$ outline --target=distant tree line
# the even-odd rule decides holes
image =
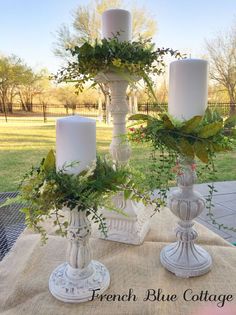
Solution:
[[[43,87],[42,82],[44,75],[44,71],[39,72],[41,73],[36,73],[26,64],[18,57],[13,55],[14,56],[0,56],[0,112],[9,111],[7,112],[12,112],[12,107],[14,102],[18,102],[22,105],[22,110],[27,111],[31,111],[33,102],[36,95],[40,95],[43,91]]]

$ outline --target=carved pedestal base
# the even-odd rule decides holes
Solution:
[[[49,281],[49,289],[53,296],[59,300],[64,302],[75,303],[85,302],[91,300],[93,295],[93,290],[99,289],[99,294],[105,291],[109,286],[110,282],[110,278],[109,273],[107,269],[104,265],[97,261],[92,260],[87,268],[86,272],[80,271],[71,267],[68,263],[64,263],[56,268],[51,275]]]
[[[198,235],[193,228],[194,224],[192,220],[198,216],[203,210],[205,206],[205,200],[199,193],[194,190],[194,183],[196,179],[195,167],[193,161],[183,158],[181,161],[182,172],[177,176],[178,189],[173,191],[169,198],[169,207],[173,214],[175,214],[180,220],[176,229],[176,234],[177,242],[166,246],[161,250],[160,258],[162,265],[177,276],[185,278],[203,275],[211,269],[212,261],[211,256],[202,248],[194,243]]]
[[[102,211],[103,215],[106,219],[106,222],[108,229],[107,237],[105,239],[129,244],[138,245],[142,244],[144,240],[145,236],[146,236],[150,229],[150,217],[152,213],[151,207],[147,208],[141,203],[136,203],[130,200],[127,200],[125,208],[121,211],[124,211],[128,216],[121,215],[116,213],[117,212],[108,211],[104,209]],[[104,235],[100,235],[101,238],[104,238]]]
[[[68,210],[69,214],[69,226],[67,236],[68,240],[67,261],[61,265],[58,266],[52,273],[49,280],[49,290],[55,298],[64,302],[77,303],[88,301],[92,299],[93,294],[93,290],[100,289],[99,293],[103,292],[108,288],[110,281],[109,273],[106,267],[101,263],[90,258],[89,238],[91,234],[91,225],[86,215],[86,211],[80,211],[76,208],[72,210]]]
[[[203,275],[211,270],[212,260],[210,256],[204,249],[197,245],[188,245],[177,242],[166,246],[163,248],[160,255],[160,259],[163,266],[168,270],[176,275],[176,276],[185,278]]]

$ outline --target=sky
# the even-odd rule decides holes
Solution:
[[[62,24],[72,25],[72,12],[80,5],[87,5],[91,1],[81,0],[0,0],[0,54],[8,55],[14,54],[20,57],[30,66],[35,70],[47,67],[50,72],[56,72],[60,66],[61,60],[53,55],[53,44],[56,40],[56,32]],[[139,7],[143,7],[149,11],[152,18],[156,19],[158,27],[157,35],[153,38],[157,45],[176,49],[186,53],[190,53],[192,58],[196,57],[200,57],[205,54],[204,40],[214,38],[218,33],[227,31],[234,22],[236,23],[236,0],[140,0],[136,1],[124,1],[124,8],[127,9],[135,4]]]

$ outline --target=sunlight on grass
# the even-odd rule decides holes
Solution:
[[[23,121],[18,121],[17,123],[13,122],[5,123],[0,124],[0,152],[1,150],[0,159],[0,191],[9,191],[16,190],[22,177],[31,166],[39,163],[41,160],[51,148],[55,149],[55,139],[56,135],[55,128],[55,123],[32,122],[31,124],[27,124]],[[103,154],[108,153],[112,131],[111,127],[108,127],[104,124],[98,124],[97,129],[97,150]]]
[[[1,121],[0,126],[0,191],[12,191],[16,190],[20,181],[25,173],[31,166],[39,163],[41,159],[45,156],[49,149],[54,148],[55,150],[55,120],[47,123],[39,122],[34,122],[28,123],[23,120],[10,122],[6,123]],[[217,180],[236,180],[236,150],[227,154],[221,154],[218,156],[216,165],[218,170],[217,175]],[[149,157],[151,149],[147,146],[143,145],[141,146],[134,146],[132,150],[132,155],[130,163],[133,166],[144,174],[148,174]],[[112,135],[112,127],[101,123],[97,123],[97,151],[101,154],[107,154],[109,151],[109,147]],[[144,179],[144,185],[146,184]]]

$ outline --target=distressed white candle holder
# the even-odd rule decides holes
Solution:
[[[93,290],[99,289],[99,293],[104,292],[108,287],[110,283],[110,277],[107,268],[99,262],[91,259],[90,255],[89,238],[91,234],[91,226],[85,211],[78,211],[76,208],[68,213],[70,217],[68,231],[68,238],[67,261],[56,268],[51,275],[49,281],[49,290],[54,297],[64,302],[75,303],[85,302],[91,300],[93,295]]]
[[[172,192],[169,198],[169,207],[173,214],[177,216],[180,220],[176,229],[177,242],[166,246],[162,250],[160,254],[160,259],[163,266],[177,276],[185,278],[203,275],[211,269],[212,261],[211,257],[205,249],[195,244],[198,234],[193,228],[194,223],[192,220],[199,216],[205,207],[205,200],[199,193],[195,191],[193,186],[196,179],[196,174],[192,166],[193,165],[193,161],[187,159],[183,159],[179,162],[183,169],[181,174],[177,176],[178,189]]]
[[[150,213],[142,203],[138,203],[130,200],[124,201],[124,197],[122,193],[119,193],[113,200],[115,206],[122,209],[127,216],[122,215],[112,211],[101,210],[106,220],[108,228],[107,239],[109,240],[138,245],[142,243],[150,228]],[[126,116],[130,110],[126,100],[126,92],[129,82],[122,76],[115,73],[101,73],[95,78],[97,82],[103,83],[107,83],[110,89],[111,95],[110,111],[113,118],[113,132],[112,141],[110,145],[110,152],[114,161],[125,164],[128,163],[131,153],[131,148],[129,142],[122,137],[126,135]],[[140,79],[136,78],[134,79],[138,80]]]

